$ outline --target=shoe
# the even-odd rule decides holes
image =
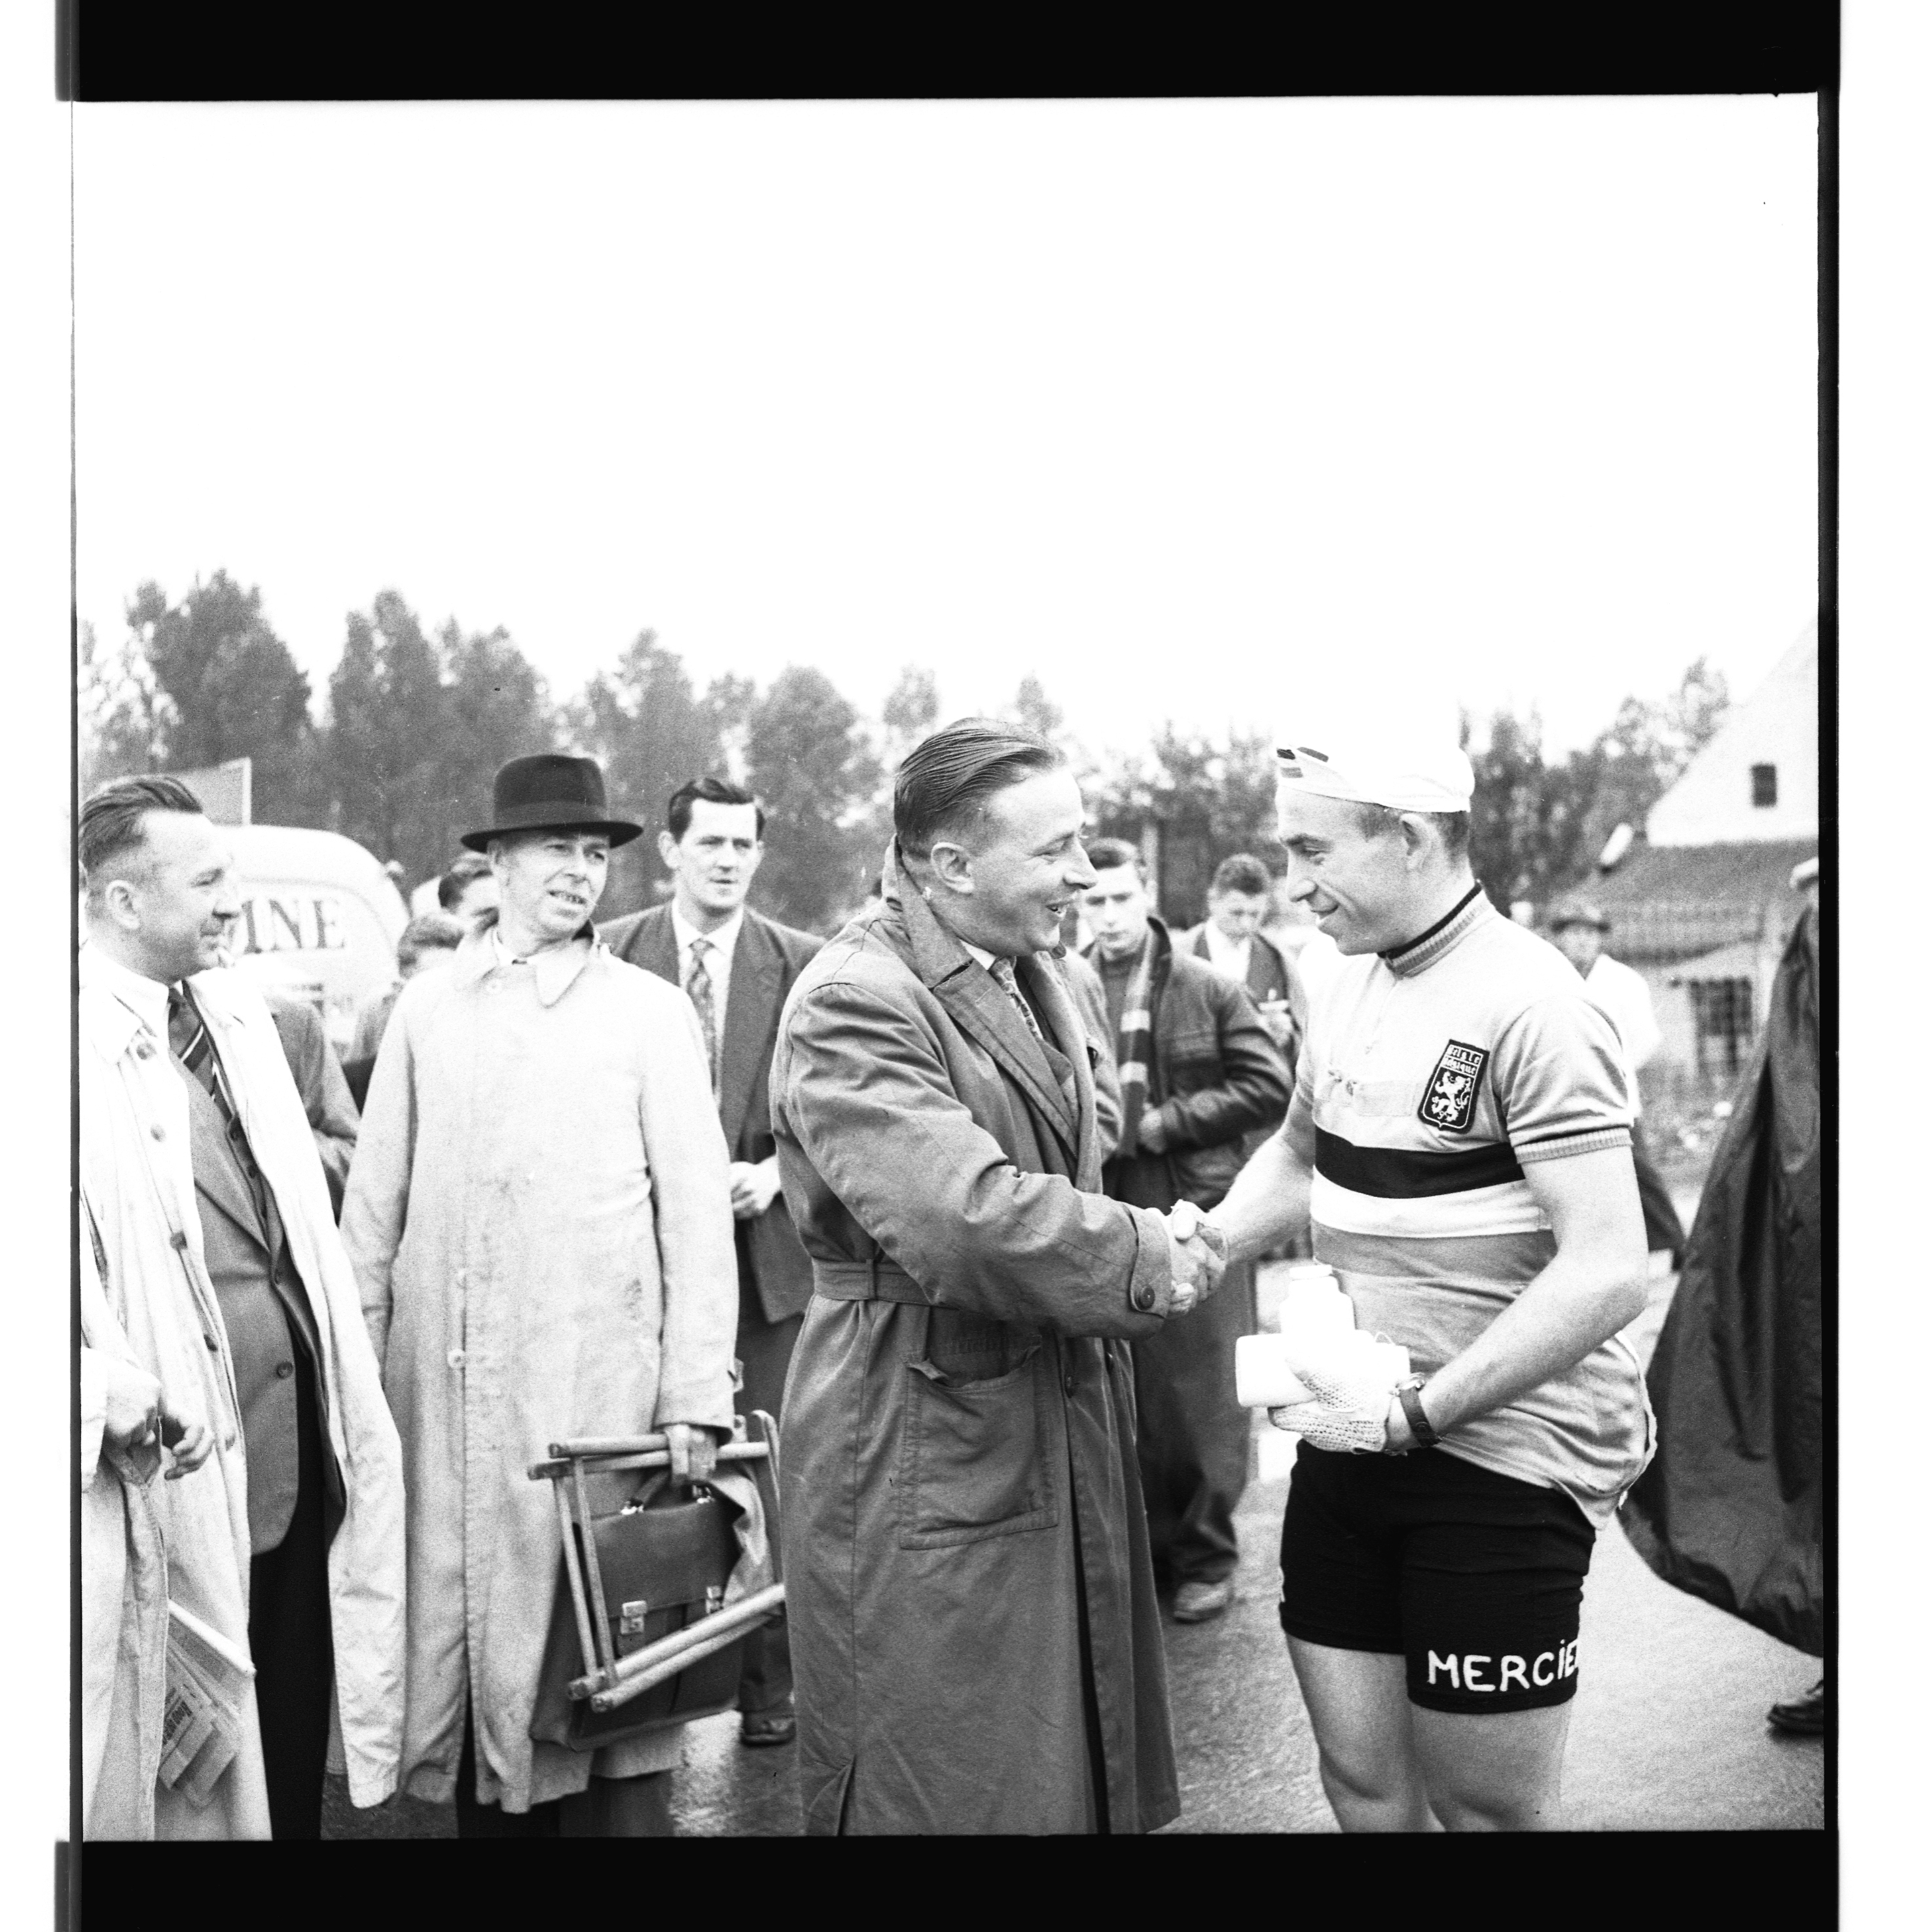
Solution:
[[[793,1714],[765,1712],[748,1712],[742,1713],[740,1731],[741,1742],[748,1747],[766,1748],[788,1745],[795,1741],[797,1720]]]
[[[1824,1682],[1818,1681],[1810,1690],[1798,1698],[1775,1703],[1767,1713],[1767,1723],[1776,1730],[1793,1735],[1822,1736],[1825,1728]]]
[[[1186,1581],[1177,1588],[1171,1612],[1174,1618],[1180,1622],[1194,1623],[1210,1620],[1222,1614],[1234,1600],[1234,1580],[1227,1578],[1216,1582]]]

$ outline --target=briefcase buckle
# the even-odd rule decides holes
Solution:
[[[618,1634],[621,1638],[642,1636],[648,1607],[646,1600],[637,1599],[626,1601],[621,1605]]]

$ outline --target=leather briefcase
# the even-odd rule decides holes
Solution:
[[[616,1657],[622,1658],[717,1610],[739,1556],[734,1505],[703,1486],[672,1486],[668,1474],[639,1471],[589,1474],[586,1482],[604,1612]],[[569,1580],[561,1563],[530,1736],[583,1750],[734,1707],[742,1666],[741,1647],[732,1642],[611,1711],[595,1712],[588,1698],[573,1700],[567,1688],[586,1668]],[[581,1547],[577,1553],[588,1593],[590,1574]]]

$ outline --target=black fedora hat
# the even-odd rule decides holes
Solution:
[[[614,848],[639,836],[641,825],[610,818],[602,773],[595,760],[586,757],[542,752],[512,759],[501,766],[494,778],[492,825],[462,835],[461,844],[482,852],[492,839],[509,833],[534,830],[566,830],[602,833]]]

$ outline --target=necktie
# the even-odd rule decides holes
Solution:
[[[179,983],[170,989],[168,998],[168,1025],[170,1043],[174,1052],[219,1106],[230,1126],[236,1118],[236,1112],[226,1091],[219,1064],[202,1018],[189,992]]]
[[[700,937],[692,942],[692,968],[685,987],[698,1015],[705,1040],[710,1078],[714,1093],[718,1087],[719,1055],[712,982],[706,964],[706,956],[712,950],[712,941]]]
[[[996,958],[988,971],[1009,995],[1035,1040],[1041,1046],[1044,1037],[1034,1013],[1016,980],[1014,960],[1006,956]]]

